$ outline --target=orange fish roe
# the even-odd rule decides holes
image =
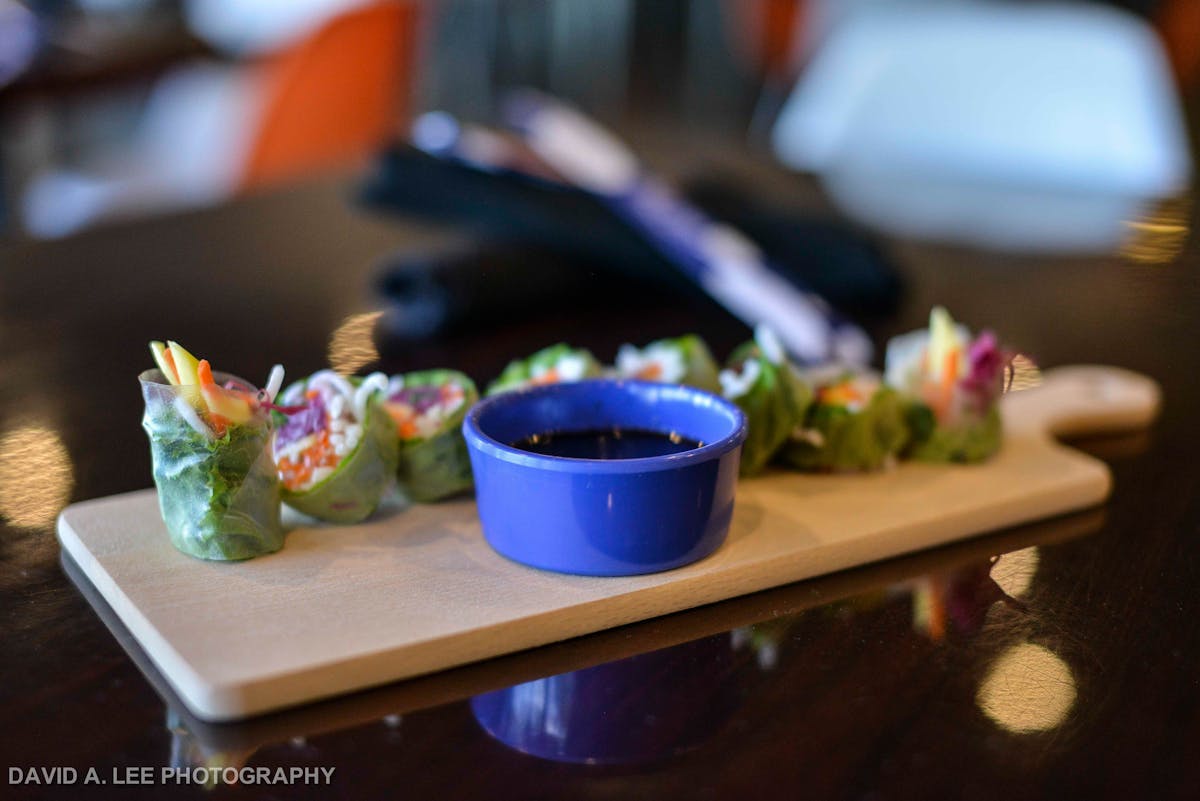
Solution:
[[[340,457],[335,452],[329,441],[329,432],[324,430],[314,435],[315,439],[311,445],[294,459],[290,457],[285,457],[279,460],[278,467],[282,483],[290,490],[297,490],[306,486],[311,481],[314,470],[324,467],[329,468],[337,467]]]

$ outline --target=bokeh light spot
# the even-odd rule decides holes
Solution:
[[[1037,545],[1001,555],[990,569],[990,576],[1009,597],[1017,598],[1026,594],[1038,569],[1040,557]]]
[[[373,337],[375,325],[383,312],[377,311],[347,316],[332,334],[328,351],[328,359],[332,368],[343,375],[350,375],[379,359],[379,353],[375,346]]]
[[[1019,734],[1027,734],[1051,730],[1061,725],[1075,704],[1077,693],[1076,684],[1070,668],[1061,658],[1045,647],[1027,642],[1017,645],[1002,653],[988,672],[977,693],[977,703],[984,714],[1005,730]]]
[[[28,528],[38,528],[52,524],[61,508],[68,502],[73,488],[73,470],[70,456],[58,433],[52,428],[41,425],[24,425],[7,430],[0,439],[0,513],[11,525]]]

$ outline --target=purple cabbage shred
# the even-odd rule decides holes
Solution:
[[[327,417],[325,403],[319,392],[314,398],[309,399],[306,405],[300,410],[287,416],[287,421],[278,431],[276,437],[279,444],[284,445],[289,444],[324,429],[327,424]]]
[[[1000,346],[996,337],[991,331],[983,331],[970,345],[968,351],[968,375],[961,380],[961,387],[974,402],[979,410],[985,409],[1003,392],[1003,377],[1012,356]]]
[[[418,414],[423,414],[441,401],[441,395],[440,388],[436,386],[415,386],[401,389],[390,397],[389,401],[395,403],[402,403],[412,407]]]

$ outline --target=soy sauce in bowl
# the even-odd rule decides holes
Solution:
[[[732,402],[693,387],[631,380],[589,379],[535,386],[482,399],[468,411],[462,426],[471,461],[481,528],[486,541],[500,555],[534,568],[590,576],[630,576],[674,569],[709,556],[726,540],[732,518],[741,450],[748,429],[744,413]]]
[[[629,428],[609,428],[592,430],[564,432],[552,432],[534,435],[513,443],[513,447],[533,453],[558,457],[585,459],[632,459],[658,457],[677,454],[702,447],[703,443],[683,436],[675,432],[664,433],[657,431]]]

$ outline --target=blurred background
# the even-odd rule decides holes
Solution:
[[[682,292],[713,296],[685,263],[715,256],[676,247],[694,212],[723,223],[721,258],[745,246],[789,284],[818,294],[860,320],[892,309],[903,284],[880,240],[941,243],[985,253],[1070,256],[1112,254],[1143,263],[1170,262],[1182,249],[1190,223],[1191,146],[1187,116],[1200,76],[1200,4],[1191,0],[1134,0],[1066,3],[1029,0],[456,0],[0,0],[0,241],[59,239],[334,177],[349,207],[392,221],[413,220],[460,236],[380,254],[373,291],[395,311],[391,332],[401,339],[434,337],[555,298],[620,296]],[[529,96],[537,110],[563,103],[579,112],[583,127],[530,125]],[[510,273],[512,291],[473,280],[481,266]],[[651,175],[664,176],[647,196],[624,202]]]
[[[186,755],[187,732],[162,732],[162,706],[62,575],[53,524],[65,503],[144,488],[151,475],[136,374],[151,366],[145,341],[170,338],[255,382],[283,362],[291,379],[330,365],[344,372],[457,367],[484,385],[511,359],[564,339],[608,361],[621,345],[697,331],[720,358],[745,339],[758,311],[803,330],[842,330],[816,294],[881,345],[890,335],[924,325],[931,305],[943,302],[972,327],[993,327],[1040,364],[1119,364],[1159,379],[1166,399],[1159,431],[1085,445],[1113,465],[1118,492],[1100,519],[1063,520],[901,567],[872,568],[853,589],[796,587],[798,601],[757,600],[743,622],[774,620],[647,661],[659,675],[716,648],[733,670],[780,677],[750,699],[738,725],[677,770],[638,775],[646,787],[692,791],[708,777],[731,770],[779,793],[778,765],[811,788],[846,780],[862,795],[861,766],[887,756],[911,798],[963,794],[975,785],[1024,798],[1031,786],[1062,798],[1091,781],[1089,796],[1176,797],[1142,780],[1157,774],[1184,787],[1197,738],[1177,737],[1195,703],[1196,587],[1194,476],[1200,296],[1192,194],[1200,65],[1200,0],[428,0],[0,0],[0,609],[11,610],[4,639],[12,764],[43,764],[49,745],[67,747],[65,764],[158,764],[174,735]],[[490,719],[507,697],[406,717],[403,749],[393,714],[338,743],[312,745],[290,730],[267,759],[313,760],[318,752],[368,755],[373,769],[345,771],[371,787],[469,781],[460,760],[431,759],[436,750],[494,760],[487,734],[513,744]],[[514,766],[471,773],[488,794],[507,776],[537,792],[573,777]],[[992,578],[1034,610],[979,623],[994,598]],[[985,557],[1026,545],[1003,563],[1038,577],[1008,586]],[[864,721],[889,721],[898,744],[881,750]],[[523,697],[552,697],[568,680],[550,676]],[[1006,731],[1033,734],[1021,742],[996,739],[975,710]],[[677,687],[703,693],[712,678],[700,672]],[[612,686],[647,685],[627,664]],[[984,784],[963,785],[961,767],[984,771]],[[696,708],[719,723],[728,707],[715,703]],[[856,598],[800,619],[811,604]],[[798,741],[820,758],[797,760]],[[619,729],[630,715],[601,718]]]

